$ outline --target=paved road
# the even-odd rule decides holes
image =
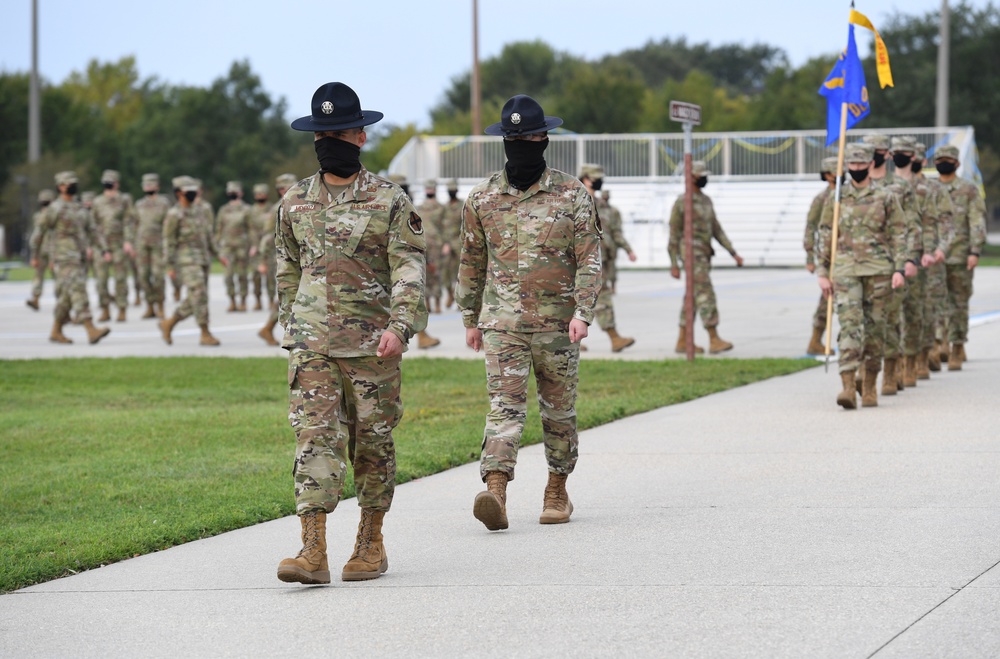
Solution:
[[[400,486],[384,527],[391,570],[377,581],[306,588],[282,583],[273,576],[277,561],[297,550],[297,519],[285,518],[0,596],[0,656],[311,656],[339,653],[415,657],[434,656],[937,657],[1000,656],[1000,456],[995,398],[1000,354],[1000,277],[985,269],[977,281],[976,315],[966,367],[961,373],[944,372],[873,409],[845,412],[835,405],[838,377],[817,368],[618,421],[582,434],[580,466],[567,485],[577,511],[568,526],[537,525],[546,471],[540,446],[524,449],[510,492],[510,530],[489,534],[471,516],[472,498],[482,487],[474,464]],[[814,295],[811,280],[793,271],[718,272],[724,334],[737,344],[736,356],[801,354]],[[621,300],[623,330],[633,329],[648,357],[669,355],[679,289],[660,287],[660,274],[626,273]],[[329,537],[333,570],[349,556],[358,510],[351,499],[331,516]],[[26,327],[22,347],[50,354],[53,348]],[[444,317],[434,318],[444,337],[459,335]],[[216,314],[236,326],[254,317]],[[764,314],[749,307],[748,298],[768,303]],[[10,325],[2,326],[0,342],[8,351]],[[225,343],[238,343],[235,329],[220,333]],[[588,357],[602,355],[600,340]]]

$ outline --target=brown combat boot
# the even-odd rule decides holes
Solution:
[[[907,387],[904,377],[905,363],[905,357],[902,356],[896,359],[896,367],[895,371],[896,385],[897,392],[903,392]]]
[[[856,409],[857,405],[855,386],[856,371],[852,370],[840,372],[843,389],[837,396],[837,404],[846,409]]]
[[[273,335],[273,330],[276,325],[276,321],[269,320],[262,329],[258,332],[258,336],[264,340],[269,346],[276,346],[280,345]]]
[[[167,345],[172,345],[172,335],[171,337],[172,329],[182,320],[176,313],[169,318],[161,320],[159,324],[161,329],[162,337]]]
[[[956,343],[952,345],[951,351],[948,357],[947,363],[949,371],[957,371],[962,369],[962,344]]]
[[[734,345],[720,338],[715,327],[707,328],[710,338],[709,352],[712,354],[716,354],[722,352],[727,351],[733,348]]]
[[[440,297],[436,297],[435,299],[434,297],[434,313],[439,314],[441,313],[441,301]]]
[[[878,405],[878,393],[877,389],[878,369],[877,362],[871,365],[867,365],[865,369],[866,371],[862,394],[862,407],[874,407]],[[883,393],[885,392],[884,383],[883,381]],[[888,359],[886,363],[888,368]]]
[[[615,328],[608,328],[607,333],[611,339],[612,351],[616,353],[621,351],[635,343],[635,339],[628,337],[621,337],[617,332]]]
[[[98,317],[98,322],[107,322],[111,319],[109,306],[101,306],[101,314],[99,318]]]
[[[919,354],[917,358],[917,378],[921,380],[926,380],[930,379],[930,363],[929,365],[930,351],[927,349],[923,349]],[[938,366],[940,369],[940,364]]]
[[[884,396],[889,396],[896,395],[898,390],[897,367],[897,359],[884,359],[883,381],[881,393]],[[865,380],[871,375],[871,369],[865,368]],[[877,377],[877,369],[875,372]]]
[[[568,475],[560,475],[549,472],[548,481],[544,493],[543,510],[539,519],[539,524],[556,524],[568,522],[573,511],[573,506],[567,494],[565,485]]]
[[[254,311],[258,311],[262,310],[262,302],[261,297],[259,294],[255,296],[256,299],[255,304],[253,308]]]
[[[234,297],[230,297],[230,304],[228,308],[227,307],[227,312],[233,312],[237,311],[237,307],[236,298]]]
[[[87,332],[89,344],[95,344],[97,343],[111,332],[111,328],[99,328],[94,325],[92,321],[86,320],[83,324]]]
[[[967,356],[964,348],[964,344],[959,344],[959,348],[960,358],[963,364],[967,361]]]
[[[62,328],[64,323],[57,321],[55,321],[49,338],[50,342],[64,344],[71,344],[72,340],[64,335]]]
[[[163,319],[165,317],[164,304],[161,300],[161,302],[155,304],[154,307],[157,318]]]
[[[384,512],[362,507],[354,552],[342,570],[342,581],[354,581],[374,579],[379,577],[389,568],[381,531],[384,516]]]
[[[220,341],[213,336],[210,332],[207,324],[199,325],[201,332],[199,344],[203,346],[220,346]]]
[[[822,342],[822,335],[823,329],[819,328],[813,328],[812,335],[807,347],[806,354],[813,355],[825,355],[825,348]]]
[[[943,340],[936,342],[936,349],[938,353],[939,357],[939,361],[943,363],[947,362],[950,358],[948,342]]]
[[[148,319],[156,317],[156,312],[154,308],[154,304],[151,302],[147,302],[147,307],[145,311],[141,317],[143,319]]]
[[[927,361],[929,370],[935,372],[941,371],[941,365],[940,352],[936,343],[928,352]]]
[[[914,355],[909,355],[905,357],[904,376],[904,383],[905,387],[913,387],[917,386],[917,357]]]
[[[508,478],[503,472],[491,471],[486,474],[485,481],[488,489],[476,495],[474,502],[474,516],[485,525],[488,530],[502,530],[508,528],[508,521],[505,508],[506,500],[506,489]]]
[[[434,347],[440,344],[440,340],[431,336],[425,331],[420,331],[418,334],[418,349],[426,349]]]
[[[310,511],[300,516],[302,530],[301,534],[303,546],[295,557],[283,559],[279,564],[277,575],[279,580],[290,583],[317,584],[330,584],[330,576],[326,551],[326,513],[319,511]]]
[[[126,322],[126,307],[121,307],[117,315],[116,322]]]
[[[26,305],[33,309],[33,310],[38,311],[40,307],[39,302],[39,297],[33,296],[25,301]]]
[[[855,382],[855,389],[857,394],[861,395],[863,388],[863,384],[865,376],[865,370],[866,369],[862,368],[857,370]]]
[[[679,354],[686,354],[686,334],[685,327],[680,327],[680,331],[677,343],[675,347],[675,352]],[[695,354],[702,354],[705,352],[703,348],[696,345],[694,349]]]
[[[237,307],[237,311],[241,312],[245,312],[247,311],[246,300],[246,296],[242,296],[240,300],[239,304]]]

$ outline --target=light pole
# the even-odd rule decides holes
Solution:
[[[29,104],[28,162],[33,163],[39,161],[41,146],[40,101],[40,89],[38,69],[38,0],[32,0],[32,67],[30,79]]]
[[[950,34],[950,12],[947,0],[942,0],[938,57],[936,93],[936,112],[935,123],[936,127],[946,127],[949,123],[949,96]]]
[[[478,30],[478,0],[472,0],[473,35],[473,64],[471,80],[471,133],[476,136],[481,135],[480,101],[481,97],[479,71]]]

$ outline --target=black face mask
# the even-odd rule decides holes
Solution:
[[[848,171],[851,177],[856,183],[860,183],[867,179],[869,175],[869,170],[867,169],[858,170],[850,169]]]
[[[957,169],[957,165],[955,163],[947,162],[942,161],[935,164],[937,171],[941,174],[946,175],[950,175],[954,173]]]
[[[911,165],[911,171],[916,174],[922,172],[923,163],[920,161],[913,161]]]
[[[187,191],[183,193],[185,198],[187,199],[189,203],[193,203],[197,197],[198,194],[197,191]]]
[[[144,193],[147,196],[151,196],[157,194],[157,191],[155,190],[145,190]]]
[[[539,180],[546,167],[546,163],[543,156],[549,142],[547,138],[541,141],[519,140],[504,140],[504,149],[507,160],[505,168],[509,183],[514,187],[520,190],[525,190]]]
[[[695,186],[699,188],[705,188],[708,183],[708,176],[703,176],[699,177],[695,180]]]
[[[75,196],[78,192],[78,187],[77,183],[68,184],[66,191],[70,196]]]
[[[227,198],[231,201],[235,200],[239,197],[237,193],[227,193]]]
[[[593,179],[591,182],[592,189],[596,192],[601,190],[603,185],[603,179]]]
[[[257,198],[255,199],[256,203],[261,204],[266,204],[267,200],[267,198],[265,197],[263,198]]]
[[[886,160],[886,154],[883,152],[875,152],[873,156],[874,165],[876,168],[880,167],[884,165]]]
[[[456,191],[448,191],[449,198],[453,201],[457,200],[458,193],[457,189]]]
[[[896,167],[902,169],[909,165],[912,161],[912,156],[907,155],[903,154],[893,154],[893,162]]]
[[[45,207],[49,206],[50,202],[46,201],[44,201],[39,204],[41,208],[45,208]]]
[[[108,182],[103,182],[102,185],[105,190],[109,190],[113,188],[114,187],[114,183]]]
[[[821,172],[819,176],[820,176],[820,180],[824,182],[829,182],[827,178],[827,176],[832,174],[829,172]]]
[[[361,170],[360,154],[361,148],[355,144],[331,137],[324,137],[314,142],[314,146],[322,173],[330,173],[341,178],[348,178]]]

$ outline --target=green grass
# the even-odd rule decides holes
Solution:
[[[0,592],[294,513],[290,470],[295,438],[286,420],[286,364],[279,359],[123,358],[16,361],[0,362]],[[478,459],[487,400],[482,362],[469,360],[413,359],[403,366],[405,418],[395,432],[399,483]],[[702,360],[690,364],[679,359],[660,362],[582,361],[578,411],[580,429],[815,365],[809,360]],[[536,409],[529,414],[524,444],[541,441],[540,423]],[[348,482],[346,496],[353,496],[353,483]]]
[[[991,266],[993,267],[1000,266],[1000,245],[992,245],[988,243],[983,246],[979,262],[979,266]]]

